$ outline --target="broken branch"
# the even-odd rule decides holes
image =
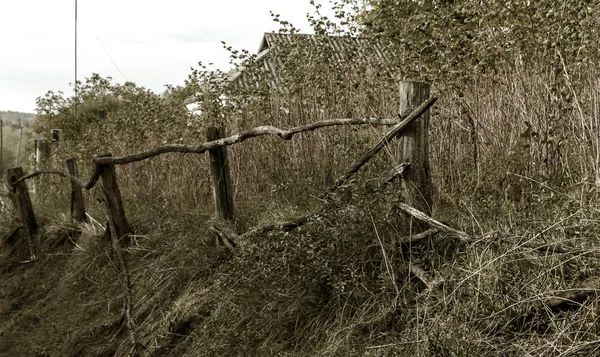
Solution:
[[[462,241],[467,242],[472,242],[475,240],[466,233],[453,228],[446,225],[436,220],[422,212],[404,203],[398,203],[397,206],[400,210],[409,215],[419,220],[428,224],[432,227],[437,229],[442,232],[450,234],[457,237]]]
[[[401,237],[397,240],[398,245],[405,244],[409,244],[407,243],[413,244],[418,243],[424,240],[434,236],[440,232],[438,229],[434,228],[430,228],[430,229],[420,233],[412,235]]]
[[[422,282],[425,284],[428,289],[433,290],[437,288],[444,280],[443,278],[439,277],[434,278],[427,272],[419,266],[410,262],[409,267],[410,272]]]

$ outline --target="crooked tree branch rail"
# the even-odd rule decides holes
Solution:
[[[296,134],[303,132],[313,131],[318,128],[347,125],[396,125],[400,131],[417,118],[437,101],[437,98],[432,98],[408,115],[397,119],[335,119],[318,122],[285,130],[271,126],[262,126],[256,127],[244,132],[227,137],[197,145],[193,145],[171,144],[157,147],[147,151],[131,155],[119,157],[109,157],[95,158],[94,163],[102,165],[119,165],[131,163],[148,159],[166,153],[192,153],[201,154],[209,150],[232,145],[256,137],[268,135],[273,135],[285,140],[289,140]]]

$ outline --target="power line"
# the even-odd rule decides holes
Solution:
[[[127,82],[127,78],[126,77],[115,62],[110,55],[103,44],[98,35],[96,35],[96,37],[99,43],[103,49],[105,53],[115,67],[123,77]]]
[[[26,70],[17,66],[0,61],[0,65],[6,66],[18,70],[22,72],[26,72],[27,74],[35,76],[46,80],[52,82],[56,82],[56,80],[46,76],[41,75],[37,73],[35,73],[29,70]]]
[[[38,85],[40,84],[38,82],[34,82],[29,80],[13,76],[14,75],[5,74],[1,73],[0,76],[0,80],[13,80],[28,83]],[[1,78],[3,77],[9,77],[7,78]]]

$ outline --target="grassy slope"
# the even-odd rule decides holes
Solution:
[[[374,195],[360,185],[345,189],[339,196],[339,210],[296,232],[271,234],[244,239],[234,254],[216,245],[206,223],[209,216],[195,213],[183,214],[151,206],[131,208],[139,235],[136,246],[125,251],[132,287],[134,339],[122,325],[123,285],[114,252],[98,226],[90,223],[77,227],[84,233],[76,233],[54,217],[40,238],[40,259],[33,263],[20,263],[27,256],[21,240],[2,244],[0,287],[0,356],[125,356],[133,349],[141,356],[237,356],[241,355],[328,356],[377,356],[386,355],[455,356],[539,355],[591,355],[599,348],[597,300],[588,300],[583,307],[564,312],[540,311],[530,315],[533,307],[541,307],[548,298],[600,274],[600,265],[592,253],[600,244],[597,235],[600,212],[577,195],[553,196],[549,192],[537,191],[545,199],[519,213],[510,203],[498,202],[496,206],[478,199],[460,207],[445,203],[436,215],[471,233],[486,237],[474,244],[464,244],[442,234],[414,247],[396,247],[393,190]],[[408,272],[412,263],[445,281],[431,290]],[[576,254],[542,253],[518,246],[524,242],[542,245],[558,242]],[[239,215],[253,222],[272,213],[241,206]]]
[[[2,244],[0,265],[0,355],[100,356],[127,355],[132,349],[140,356],[427,356],[570,355],[593,356],[599,351],[598,299],[594,298],[569,311],[552,311],[543,307],[550,298],[600,275],[598,223],[597,157],[597,128],[574,114],[559,122],[568,126],[559,156],[551,146],[536,137],[522,138],[523,123],[535,114],[539,131],[548,124],[544,113],[552,111],[545,99],[546,82],[536,76],[522,81],[529,86],[488,85],[484,96],[477,85],[468,97],[481,127],[478,162],[474,163],[468,127],[457,114],[454,98],[447,98],[432,121],[432,165],[437,191],[434,216],[480,239],[468,244],[442,234],[414,246],[397,246],[398,214],[393,205],[398,196],[394,190],[373,192],[370,187],[381,178],[359,173],[361,178],[334,196],[338,206],[322,219],[293,232],[246,237],[234,254],[217,245],[209,229],[210,204],[201,212],[177,210],[174,196],[190,201],[188,188],[171,183],[156,186],[157,199],[126,197],[128,213],[138,234],[137,245],[125,252],[132,289],[133,336],[122,325],[124,288],[115,253],[98,226],[90,223],[78,228],[83,234],[68,233],[66,196],[51,195],[39,209],[46,230],[41,236],[40,258],[36,263],[20,264],[26,256],[22,239]],[[289,186],[273,189],[266,176],[258,176],[271,194],[252,198],[242,191],[236,199],[240,230],[304,212],[306,207],[296,207],[288,195],[293,188],[304,197],[315,197],[308,184],[291,178]],[[580,96],[585,119],[595,124],[594,94],[598,91],[596,75]],[[443,282],[430,288],[411,273],[416,265]],[[0,233],[7,231],[14,213],[1,210]],[[122,168],[118,177],[124,181],[141,177],[134,169],[128,178]],[[528,112],[515,105],[514,98],[527,99]],[[194,176],[200,163],[192,160],[186,167]],[[558,253],[552,250],[558,244],[571,253]],[[571,132],[580,122],[584,124],[580,134]],[[389,165],[379,172],[371,166],[371,175],[382,175]],[[103,218],[101,206],[91,215]],[[518,75],[511,84],[522,83]],[[95,191],[89,198],[102,196]]]

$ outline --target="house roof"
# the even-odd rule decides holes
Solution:
[[[316,45],[320,41],[324,41],[334,52],[334,57],[340,60],[344,59],[342,53],[356,49],[361,56],[374,56],[378,59],[386,59],[389,55],[389,45],[385,45],[383,41],[375,39],[371,39],[346,36],[337,36],[333,35],[318,37],[314,34],[299,34],[277,33],[272,32],[270,33],[265,33],[261,42],[258,52],[259,54],[267,49],[282,45],[293,45],[295,40],[303,39],[308,40]]]
[[[312,34],[288,34],[271,32],[264,34],[257,52],[256,62],[261,63],[263,67],[270,75],[270,80],[269,84],[272,89],[284,89],[279,86],[281,80],[277,69],[282,67],[282,60],[277,53],[279,47],[289,46],[302,41],[309,41],[315,45],[323,44],[332,49],[331,57],[334,61],[345,62],[350,56],[372,62],[386,62],[393,58],[393,51],[390,44],[378,39],[371,39],[346,36],[319,36]],[[236,87],[246,89],[254,89],[257,85],[257,74],[251,73],[241,66],[227,73],[228,80]],[[194,97],[190,97],[185,103],[190,109],[196,106]]]
[[[280,82],[280,77],[277,69],[282,65],[282,59],[276,53],[278,48],[293,45],[303,41],[309,41],[315,45],[324,45],[332,50],[331,57],[334,61],[345,62],[352,58],[365,60],[373,62],[384,62],[391,57],[390,45],[385,44],[382,40],[343,36],[319,36],[312,34],[299,34],[277,33],[265,33],[261,41],[257,54],[256,61],[263,63],[265,69],[270,73],[271,77],[270,84],[271,88],[276,88]],[[239,68],[230,73],[229,79],[235,85],[244,88],[252,88],[256,82],[255,78],[247,78],[250,77],[244,68]]]

